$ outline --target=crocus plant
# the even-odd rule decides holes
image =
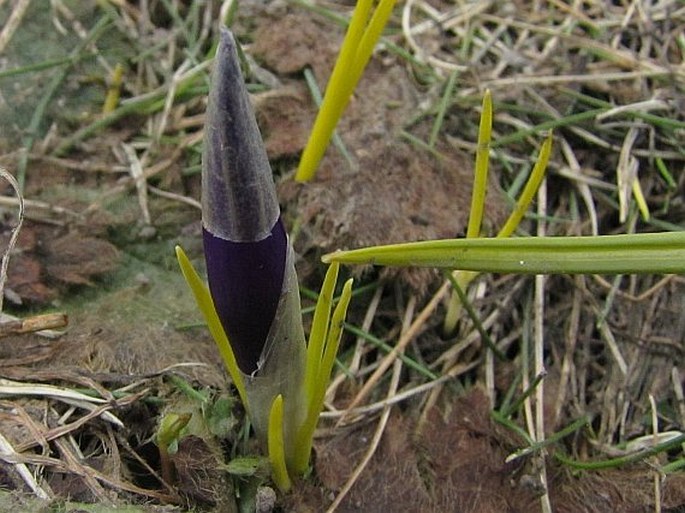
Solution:
[[[216,54],[205,127],[202,182],[203,237],[209,287],[205,285],[179,246],[176,251],[180,267],[195,297],[258,436],[266,443],[276,485],[283,490],[291,488],[291,478],[307,471],[314,432],[339,343],[343,321],[351,294],[351,279],[345,283],[336,309],[332,308],[339,263],[367,263],[402,266],[430,266],[458,272],[453,276],[457,286],[465,286],[480,272],[549,273],[685,273],[685,232],[591,237],[511,238],[543,177],[552,144],[551,134],[543,144],[536,165],[511,216],[496,238],[480,238],[492,117],[491,97],[486,93],[483,106],[471,216],[467,239],[430,241],[366,248],[326,255],[323,262],[330,263],[318,300],[308,344],[302,326],[300,300],[292,248],[282,222],[271,171],[241,73],[236,46],[231,33],[224,28]],[[359,0],[296,178],[306,182],[313,177],[333,131],[359,79],[394,5],[394,0],[381,0],[374,12],[372,0]],[[453,300],[451,325],[458,314]]]
[[[342,325],[351,294],[352,280],[346,282],[337,306],[331,315],[339,264],[329,267],[317,304],[309,342],[305,343],[297,278],[294,265],[294,254],[281,217],[271,170],[241,72],[236,44],[231,33],[223,28],[216,54],[206,115],[202,169],[202,228],[208,287],[203,282],[179,246],[176,251],[181,270],[192,291],[241,398],[256,433],[267,445],[274,481],[284,491],[291,487],[291,478],[307,470],[314,432],[339,343]]]

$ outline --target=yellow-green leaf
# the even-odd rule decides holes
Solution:
[[[215,341],[227,369],[237,389],[244,406],[249,410],[249,406],[242,377],[228,339],[217,314],[209,291],[190,262],[186,254],[180,246],[176,246],[176,253],[180,268],[185,279],[194,295],[197,304],[204,317],[211,335]]]
[[[283,435],[283,397],[280,393],[273,401],[270,412],[268,426],[268,435],[267,439],[269,458],[272,466],[273,478],[274,482],[281,491],[288,491],[292,485],[286,466]]]

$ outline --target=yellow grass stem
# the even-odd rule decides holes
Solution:
[[[295,179],[302,182],[311,180],[314,176],[331,138],[334,130],[370,58],[376,43],[391,13],[396,0],[382,0],[369,21],[373,0],[359,0],[355,9],[337,60],[327,86],[323,101],[307,144],[301,158]]]
[[[351,79],[351,68],[355,57],[357,45],[363,34],[364,27],[367,21],[373,0],[360,0],[357,4],[325,92],[323,101],[307,144],[302,155],[300,163],[295,179],[299,181],[308,181],[312,179],[321,160],[337,123],[350,98],[344,98],[345,84]]]
[[[491,139],[493,114],[492,100],[490,91],[486,90],[482,103],[482,109],[479,128],[472,195],[466,237],[473,238],[480,236],[483,214],[485,206],[486,193],[489,164],[489,155]],[[456,291],[452,291],[450,298],[443,325],[444,333],[449,334],[453,332],[461,314],[461,301]],[[479,273],[458,270],[453,272],[453,277],[464,291]]]
[[[318,401],[315,405],[320,412],[323,405],[324,394],[329,381],[342,334],[343,326],[348,306],[351,299],[351,295],[353,280],[349,278],[345,283],[338,303],[331,319],[329,330],[326,341],[326,345],[319,369],[317,392],[320,394]]]
[[[286,492],[291,488],[292,484],[287,469],[285,461],[285,453],[283,433],[283,395],[277,395],[272,404],[269,417],[267,442],[268,446],[268,452],[272,470],[273,481],[281,491]]]
[[[373,50],[388,20],[394,6],[396,0],[380,0],[378,7],[373,13],[370,21],[360,40],[353,63],[352,71],[353,73],[351,81],[347,83],[347,94],[351,95],[365,68],[373,52]]]
[[[632,185],[632,192],[638,207],[644,220],[647,221],[650,219],[650,211],[644,196],[641,185],[638,179],[634,178]]]
[[[544,177],[547,165],[550,157],[553,139],[553,133],[550,131],[541,148],[540,153],[529,178],[510,216],[502,228],[497,235],[499,238],[511,236],[519,224],[529,207]]]
[[[210,292],[190,262],[186,254],[180,246],[176,246],[175,250],[178,262],[184,277],[194,295],[197,304],[204,317],[205,321],[233,381],[238,391],[241,401],[249,412],[249,406],[242,377],[227,336],[216,312]]]
[[[489,163],[489,154],[491,138],[493,113],[491,94],[489,90],[486,90],[482,103],[482,111],[480,121],[476,155],[475,170],[470,210],[466,236],[467,238],[478,237],[480,234],[485,202]]]
[[[109,114],[115,110],[118,105],[120,96],[124,68],[121,63],[117,63],[112,73],[103,106],[102,113],[105,114]]]
[[[306,417],[296,436],[296,446],[294,466],[293,471],[298,474],[304,473],[307,468],[311,451],[313,436],[323,404],[325,394],[337,353],[342,333],[343,324],[351,297],[353,279],[349,279],[344,286],[338,303],[334,311],[325,335],[325,347],[315,365],[306,367],[306,381],[311,380],[312,386],[309,392]],[[319,342],[323,345],[323,339]]]
[[[445,317],[443,324],[443,331],[445,335],[449,335],[453,333],[461,316],[462,308],[462,303],[458,293],[454,290],[452,290]],[[465,291],[473,280],[480,274],[477,272],[460,270],[452,271],[452,276],[461,289]]]
[[[339,270],[339,264],[336,263],[330,266],[326,274],[317,302],[314,314],[308,345],[307,347],[304,386],[308,410],[310,409],[313,399],[316,395],[315,391],[318,384],[318,378],[321,362],[324,352],[324,346],[327,339],[334,292]]]

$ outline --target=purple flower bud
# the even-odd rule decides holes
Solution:
[[[241,72],[234,39],[228,30],[222,29],[214,65],[205,125],[202,182],[203,238],[209,285],[216,310],[242,372],[252,375],[259,367],[259,361],[282,294],[288,241],[282,222],[271,170]]]
[[[279,218],[270,236],[257,242],[233,242],[218,237],[203,228],[203,238],[209,285],[217,312],[229,339],[239,367],[244,373],[249,374],[255,371],[276,312],[282,289],[287,240],[283,225]]]

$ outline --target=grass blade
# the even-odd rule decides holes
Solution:
[[[184,251],[180,246],[176,246],[176,253],[180,268],[185,279],[194,295],[196,302],[204,317],[209,330],[216,344],[237,389],[243,405],[249,410],[249,406],[242,377],[228,339],[216,312],[210,292],[193,267]]]
[[[286,492],[291,488],[292,484],[287,469],[285,461],[283,430],[283,396],[279,394],[273,401],[270,412],[268,426],[268,453],[272,468],[274,482],[281,491]]]
[[[510,237],[519,224],[529,207],[544,177],[546,169],[551,153],[553,139],[550,131],[540,150],[540,153],[529,178],[515,206],[513,211],[497,236],[500,237]]]
[[[618,274],[685,273],[685,231],[668,233],[631,234],[596,236],[454,239],[429,241],[363,248],[357,250],[336,252],[323,256],[325,263],[365,264],[395,266],[411,266],[469,270],[483,272],[530,274]]]
[[[321,362],[324,351],[324,345],[329,331],[330,313],[332,308],[333,296],[339,269],[339,264],[332,264],[327,272],[318,298],[311,329],[307,351],[305,371],[305,391],[308,405],[308,409],[311,408],[312,401],[315,395],[315,391]]]

